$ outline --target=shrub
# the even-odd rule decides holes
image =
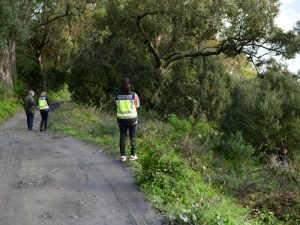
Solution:
[[[17,62],[18,80],[17,84],[18,86],[20,81],[21,82],[25,84],[28,88],[36,91],[40,89],[44,80],[44,75],[39,65],[38,65],[33,61],[27,58],[20,55],[18,60]],[[19,91],[21,91],[20,95],[22,96],[22,90]]]
[[[19,79],[18,79],[14,81],[13,86],[15,92],[19,97],[23,99],[27,94],[28,90],[29,89],[27,84],[25,84],[25,82]]]
[[[218,57],[211,57],[207,58],[201,58],[193,59],[192,64],[188,59],[177,63],[172,67],[171,74],[163,88],[162,92],[161,103],[159,106],[160,110],[166,113],[174,113],[177,115],[187,117],[192,116],[198,119],[206,116],[210,120],[219,120],[222,116],[225,109],[230,100],[230,91],[232,84],[232,80],[224,67]]]
[[[64,89],[64,85],[67,81],[68,77],[68,73],[66,71],[62,71],[55,68],[51,68],[45,71],[44,70],[45,76],[45,78],[48,90],[50,90],[56,92],[60,91],[60,90]]]
[[[223,155],[231,167],[235,169],[235,171],[240,171],[245,165],[245,164],[250,162],[253,155],[255,149],[250,145],[245,142],[241,133],[239,132],[234,134],[225,135],[220,142],[220,144],[218,147],[219,152]]]
[[[71,95],[68,90],[68,86],[66,84],[62,86],[60,90],[56,91],[48,91],[47,96],[49,101],[58,100],[69,100],[71,99]]]
[[[6,87],[0,83],[0,122],[4,121],[7,117],[21,109],[21,105],[19,100],[14,96],[13,90],[9,89],[11,88]]]
[[[235,87],[232,94],[232,104],[226,109],[226,114],[222,123],[222,126],[227,133],[235,133],[241,131],[245,141],[249,143],[260,150],[260,154],[267,154],[277,152],[278,147],[284,146],[294,155],[298,154],[300,147],[300,128],[299,124],[300,112],[300,86],[291,76],[284,74],[272,72],[267,72],[262,79],[260,78],[239,82]]]

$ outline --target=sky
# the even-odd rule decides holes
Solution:
[[[300,0],[280,0],[281,5],[280,8],[280,13],[275,22],[280,27],[285,31],[291,30],[295,25],[298,20],[300,21]],[[292,72],[295,73],[300,70],[300,55],[298,54],[295,59],[292,59],[284,62],[288,65],[288,69]]]

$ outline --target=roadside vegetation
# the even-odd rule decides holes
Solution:
[[[259,224],[247,214],[247,210],[235,203],[233,198],[226,196],[205,182],[201,172],[205,166],[199,162],[200,170],[196,170],[192,169],[191,165],[180,156],[176,146],[180,144],[175,136],[179,135],[183,130],[176,130],[172,123],[163,123],[158,120],[148,119],[147,116],[140,121],[138,136],[138,152],[139,160],[131,164],[135,168],[138,182],[142,190],[146,192],[155,207],[168,214],[170,224]],[[114,117],[99,111],[95,108],[86,107],[72,103],[65,105],[53,113],[51,117],[51,128],[55,130],[77,136],[105,147],[118,156],[118,128]],[[176,123],[182,123],[174,116],[169,118]],[[208,153],[205,157],[210,157]],[[182,122],[183,127],[185,122]]]
[[[168,224],[289,224],[295,224],[299,223],[300,200],[299,195],[299,162],[297,158],[298,152],[291,153],[292,161],[289,167],[279,166],[276,160],[276,152],[266,155],[266,146],[260,149],[245,141],[241,132],[229,133],[222,130],[221,125],[203,120],[199,122],[192,118],[182,119],[172,113],[165,117],[156,112],[142,109],[140,113],[140,123],[138,129],[138,149],[139,161],[129,164],[135,168],[138,183],[143,191],[147,193],[154,206],[168,215]],[[97,108],[73,103],[65,105],[52,114],[51,125],[52,129],[79,137],[105,147],[118,156],[118,128],[114,116]],[[293,79],[278,75],[277,79],[281,79],[290,84],[294,83]],[[253,81],[253,88],[257,87],[255,82],[270,82],[267,74],[264,81]],[[228,108],[228,117],[234,104],[233,99]],[[252,103],[250,105],[254,104],[257,98],[251,98]],[[251,114],[250,107],[244,113]],[[244,92],[247,96],[254,93]],[[272,100],[269,104],[275,104]],[[267,127],[261,127],[264,131]],[[274,133],[274,129],[268,132]]]
[[[68,90],[68,86],[65,84],[61,87],[62,88],[56,91],[51,91],[51,90],[47,92],[47,97],[50,102],[55,101],[70,101],[71,99],[71,95],[69,91]]]
[[[22,109],[21,101],[17,99],[16,95],[15,94],[12,90],[7,87],[3,86],[0,82],[0,123],[16,112]]]

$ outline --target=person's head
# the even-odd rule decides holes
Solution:
[[[42,97],[46,96],[46,92],[42,91],[44,92],[41,92],[40,96]]]
[[[129,93],[131,87],[129,79],[125,77],[121,82],[120,89],[122,93]]]
[[[35,92],[33,90],[29,90],[28,95],[33,96],[35,95]]]
[[[286,148],[282,147],[281,147],[278,152],[278,154],[282,155],[286,155],[288,151],[287,150]]]

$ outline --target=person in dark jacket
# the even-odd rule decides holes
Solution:
[[[42,92],[39,98],[38,105],[39,103],[40,112],[41,116],[40,131],[46,131],[47,129],[47,124],[49,109],[49,103],[46,96],[46,92]]]
[[[37,104],[35,102],[33,97],[35,93],[33,92],[35,91],[31,90],[28,92],[28,96],[25,99],[24,103],[24,107],[27,119],[27,123],[28,129],[29,131],[33,130],[33,125],[35,110],[37,106]]]
[[[281,147],[278,152],[277,157],[277,159],[278,165],[283,166],[289,166],[290,162],[290,161],[288,157],[287,152],[288,152],[286,148],[282,147]]]
[[[137,158],[135,151],[136,128],[138,121],[137,113],[137,109],[140,105],[139,96],[134,92],[130,91],[131,86],[128,78],[123,78],[125,79],[121,82],[120,91],[116,96],[117,114],[117,119],[119,126],[120,136],[120,140],[119,144],[120,146],[121,161],[126,161],[127,158],[125,154],[125,142],[128,130],[129,130],[131,149],[130,160],[136,160]]]

